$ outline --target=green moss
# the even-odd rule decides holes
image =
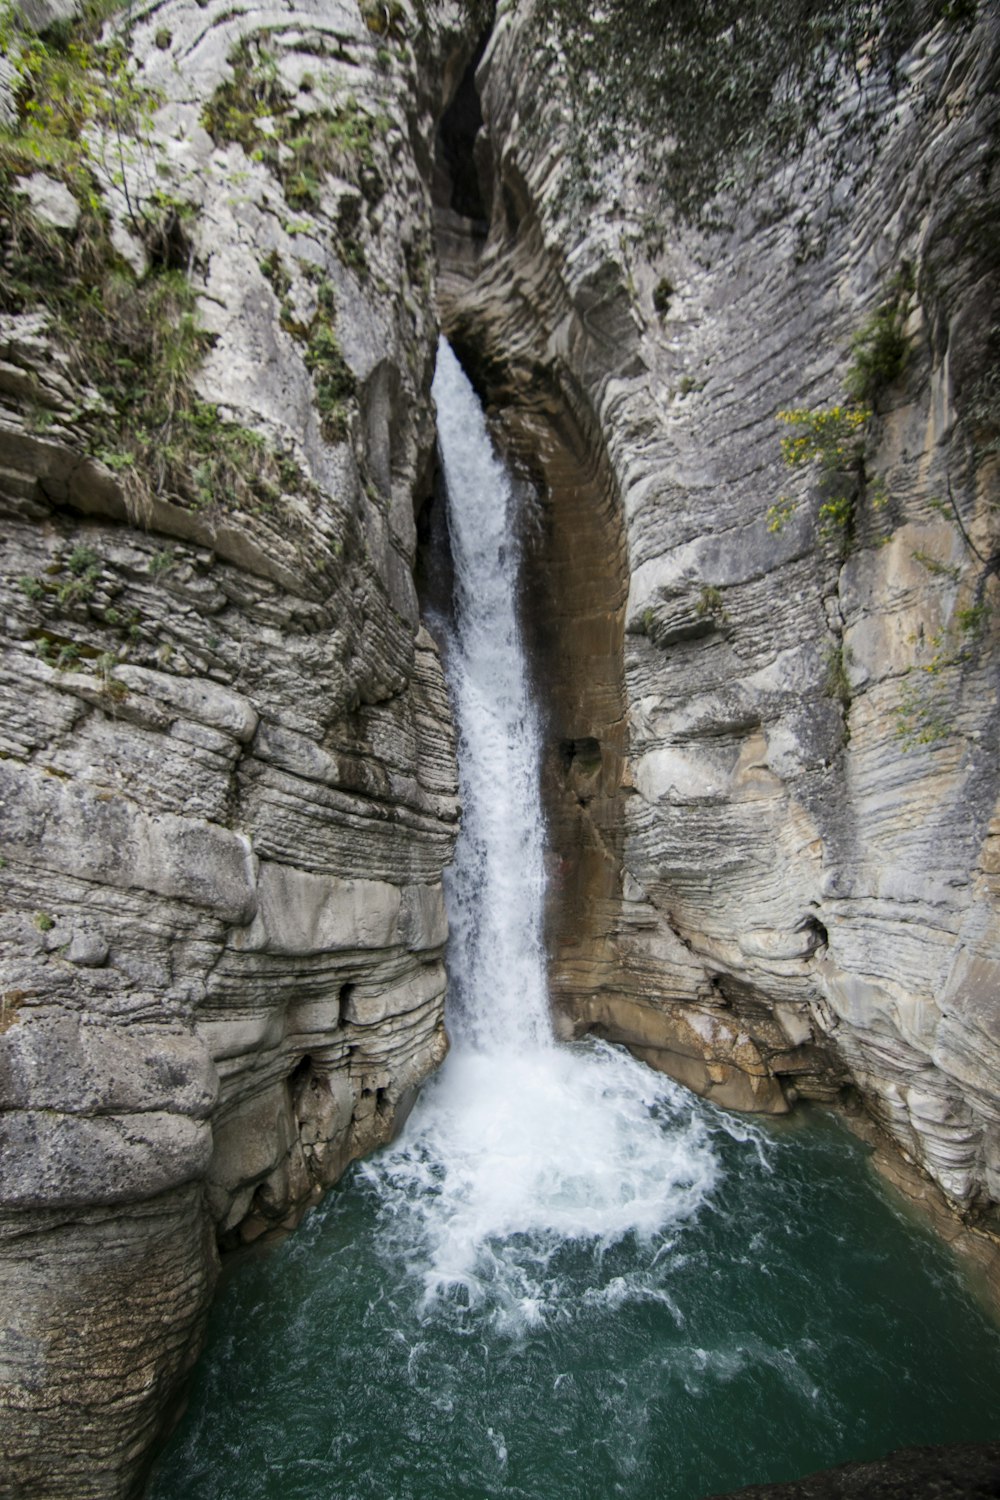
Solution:
[[[314,322],[309,334],[305,357],[306,366],[312,373],[316,395],[316,406],[320,415],[323,434],[331,442],[342,442],[348,433],[348,401],[355,394],[356,382],[352,372],[344,360],[333,327],[320,315]]]
[[[845,387],[852,400],[870,408],[874,407],[880,395],[899,378],[904,369],[909,350],[909,343],[904,330],[910,307],[910,298],[913,288],[912,274],[907,267],[894,280],[889,296],[862,325],[852,338],[851,345],[852,357],[845,381]]]
[[[846,709],[850,705],[851,699],[850,685],[847,670],[850,659],[850,652],[841,644],[827,652],[824,682],[824,691],[826,695],[836,700]]]

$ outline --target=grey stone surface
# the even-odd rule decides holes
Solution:
[[[25,196],[35,216],[43,223],[58,229],[74,229],[80,218],[79,204],[64,183],[43,173],[36,173],[29,177],[15,179],[15,188]]]
[[[1000,1492],[1000,1443],[982,1443],[901,1449],[870,1462],[846,1464],[789,1482],[755,1485],[704,1498],[708,1500],[919,1500],[993,1500]]]

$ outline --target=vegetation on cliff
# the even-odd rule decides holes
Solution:
[[[197,396],[194,377],[213,339],[200,319],[193,271],[192,206],[163,190],[151,123],[159,99],[141,80],[125,39],[101,30],[114,5],[96,0],[78,17],[36,36],[9,5],[0,9],[0,46],[12,63],[12,119],[0,129],[0,312],[42,312],[65,354],[81,398],[75,412],[90,451],[117,474],[132,512],[141,517],[155,495],[198,510],[218,506],[252,512],[274,510],[287,492],[308,492],[308,484],[295,458]],[[331,420],[329,352],[314,373],[324,434],[332,441],[342,441],[348,428],[342,403]],[[50,188],[60,184],[69,196],[61,223],[35,211],[25,186],[40,172]],[[340,360],[336,397],[340,403],[353,393],[353,379]],[[47,430],[53,415],[41,406],[26,413],[35,430]],[[239,67],[225,90],[239,89]],[[113,208],[126,231],[116,233]]]
[[[584,0],[555,0],[539,12],[538,37],[552,67],[566,76],[577,122],[573,185],[585,200],[594,193],[593,142],[605,153],[641,151],[654,221],[666,206],[688,220],[716,221],[709,205],[722,193],[738,203],[748,201],[777,164],[797,154],[836,105],[840,124],[828,139],[829,164],[841,173],[871,154],[885,128],[886,93],[895,89],[900,58],[918,35],[937,19],[961,27],[975,19],[976,0],[841,0],[819,9],[808,0],[612,0],[596,10]],[[845,94],[849,79],[858,86]]]

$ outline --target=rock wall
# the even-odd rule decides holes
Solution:
[[[550,688],[545,781],[554,844],[549,916],[555,1001],[564,1032],[597,1029],[727,1106],[774,1110],[851,1091],[958,1208],[986,1229],[999,1194],[995,432],[980,430],[996,322],[997,23],[983,5],[973,30],[942,24],[912,51],[884,111],[885,135],[852,196],[820,194],[807,151],[723,234],[661,224],[662,245],[650,249],[637,154],[594,155],[601,192],[585,215],[561,189],[573,162],[572,116],[552,54],[536,48],[532,5],[503,6],[473,87],[459,80],[487,17],[478,5],[303,1],[246,14],[219,1],[167,0],[128,12],[129,65],[104,52],[118,104],[74,82],[81,140],[2,167],[0,798],[0,1230],[2,1495],[129,1496],[198,1346],[222,1246],[292,1224],[354,1157],[389,1137],[444,1049],[441,882],[458,816],[450,719],[434,643],[420,627],[414,587],[415,510],[430,491],[436,234],[444,321],[540,497],[525,587],[540,679]],[[871,479],[849,550],[821,535],[814,473],[782,470],[775,411],[841,401],[850,340],[905,262],[913,271],[904,372],[880,395],[865,456]],[[0,71],[0,111],[16,122],[19,76],[12,53]],[[32,0],[31,24],[73,21],[69,0]],[[767,519],[782,493],[798,504],[779,531]],[[433,124],[454,96],[434,162]]]
[[[661,215],[650,243],[650,197],[635,136],[596,162],[589,208],[573,208],[574,112],[556,50],[538,47],[536,6],[503,6],[477,77],[484,126],[476,140],[482,223],[439,193],[444,323],[499,411],[545,399],[594,444],[609,557],[628,556],[621,687],[627,718],[627,755],[607,713],[591,725],[587,652],[560,691],[581,709],[553,733],[588,753],[549,803],[558,857],[592,834],[592,792],[604,798],[605,899],[574,912],[572,888],[554,919],[556,992],[566,1029],[597,1029],[725,1106],[781,1112],[798,1096],[827,1100],[853,1095],[970,1221],[989,1231],[1000,1190],[1000,1029],[996,852],[998,810],[996,413],[983,412],[1000,308],[995,249],[998,28],[988,6],[969,29],[942,22],[902,59],[898,92],[879,101],[884,131],[859,171],[824,177],[816,143],[779,168],[727,231],[700,231]],[[817,467],[783,465],[778,410],[826,410],[844,403],[852,340],[902,280],[907,284],[904,368],[881,389],[868,425],[867,484],[851,539],[824,535]],[[573,493],[556,502],[541,483],[542,525],[563,529],[548,559],[565,639],[591,608],[583,594],[595,563],[584,535],[582,566],[574,564]],[[575,966],[574,917],[590,921],[588,965]]]
[[[199,1347],[218,1251],[295,1222],[352,1159],[389,1138],[445,1051],[442,868],[450,859],[458,813],[452,723],[436,648],[419,623],[414,583],[415,513],[433,462],[433,314],[428,142],[476,32],[467,7],[449,3],[410,9],[308,1],[245,13],[226,4],[169,0],[129,12],[129,43],[151,117],[107,177],[88,156],[87,181],[102,197],[92,212],[54,171],[6,178],[0,416],[0,512],[4,534],[0,652],[0,1305],[0,1493],[6,1496],[114,1497],[138,1492],[152,1442]],[[73,320],[17,286],[18,233],[66,258],[115,247],[99,296],[139,310],[144,287],[191,300],[162,333],[189,326],[202,345],[185,406],[211,435],[185,469],[166,423],[145,461],[169,478],[144,485],[102,433],[147,374],[139,366],[119,391],[92,388]],[[263,476],[252,489],[210,485],[226,443]]]
[[[903,1448],[874,1461],[847,1464],[811,1474],[795,1481],[748,1486],[724,1495],[707,1496],[704,1500],[845,1500],[852,1495],[864,1495],[867,1500],[903,1500],[916,1494],[933,1495],[936,1500],[989,1500],[1000,1483],[1000,1446],[994,1443]]]

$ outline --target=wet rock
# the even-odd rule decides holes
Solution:
[[[436,336],[429,257],[407,259],[403,246],[430,245],[429,140],[445,73],[457,66],[476,34],[467,9],[448,0],[422,12],[419,52],[384,58],[355,3],[269,14],[263,35],[298,109],[348,99],[372,137],[359,162],[348,152],[317,194],[291,204],[280,176],[234,141],[213,140],[203,126],[205,104],[233,73],[233,50],[254,33],[245,15],[172,0],[128,27],[142,83],[156,91],[148,141],[124,162],[125,183],[104,182],[112,245],[137,274],[189,276],[205,353],[185,397],[218,432],[269,458],[276,482],[248,504],[219,492],[206,504],[159,484],[139,504],[114,453],[95,458],[91,421],[111,400],[91,388],[42,306],[4,315],[0,329],[0,492],[5,564],[0,587],[0,995],[0,1295],[9,1329],[0,1348],[5,1468],[0,1487],[42,1498],[134,1495],[153,1439],[197,1350],[216,1272],[216,1244],[234,1246],[295,1222],[354,1158],[387,1139],[445,1050],[442,871],[451,858],[458,818],[454,739],[438,651],[416,619],[414,512],[434,446],[430,386]],[[308,334],[321,305],[353,381],[335,419],[319,410]],[[61,185],[39,174],[21,183],[35,211],[70,241],[76,221]],[[184,212],[137,242],[151,181]]]
[[[1000,1493],[1000,1443],[984,1443],[901,1449],[874,1461],[847,1464],[812,1474],[796,1481],[748,1486],[722,1495],[705,1496],[705,1500],[912,1500],[919,1496],[921,1500],[991,1500]]]

